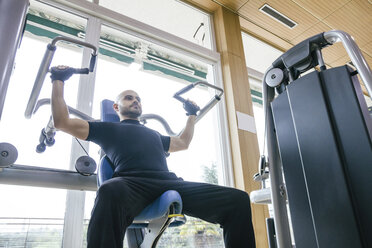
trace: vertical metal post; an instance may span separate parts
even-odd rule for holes
[[[268,218],[266,219],[267,231],[269,246],[269,248],[277,248],[276,241],[276,236],[274,223],[274,219],[272,218]]]
[[[286,198],[286,193],[282,175],[282,170],[278,147],[277,142],[276,134],[274,132],[274,125],[271,108],[269,105],[268,109],[267,128],[267,142],[268,150],[269,168],[271,187],[271,194],[274,211],[275,228],[277,236],[277,240],[278,248],[285,248],[292,247],[292,244],[290,234],[288,217],[287,213]]]
[[[265,127],[268,157],[270,181],[271,183],[271,196],[274,212],[274,221],[276,233],[277,244],[278,248],[285,248],[292,247],[286,203],[286,198],[284,184],[282,174],[282,167],[278,148],[276,135],[274,129],[274,123],[270,103],[275,94],[274,89],[269,87],[265,82],[266,74],[273,68],[271,67],[267,69],[267,70],[263,78],[263,99],[265,122]]]
[[[0,120],[1,118],[10,78],[13,68],[14,61],[17,50],[21,41],[25,24],[26,17],[27,11],[29,4],[29,0],[20,0],[14,1],[4,0],[0,0],[0,42],[1,46],[0,67]]]
[[[321,71],[326,70],[326,68],[323,58],[320,48],[317,48],[315,51],[317,56],[319,67],[320,65],[320,69]]]

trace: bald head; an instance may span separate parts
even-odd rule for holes
[[[119,103],[121,99],[122,99],[127,95],[131,95],[139,97],[138,96],[138,95],[135,91],[131,90],[126,90],[122,92],[116,97],[116,99],[115,103]]]
[[[142,113],[141,99],[140,98],[136,92],[132,90],[128,90],[121,92],[116,98],[116,100],[113,106],[114,109],[117,113],[121,121],[122,120],[129,119],[133,119],[138,120],[138,118]]]

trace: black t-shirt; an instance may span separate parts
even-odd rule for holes
[[[118,173],[123,172],[146,171],[168,171],[165,153],[169,150],[170,140],[170,136],[163,136],[154,130],[150,129],[139,123],[139,121],[127,119],[120,122],[121,123],[103,122],[89,122],[89,134],[86,140],[91,141],[99,145],[104,151],[115,167],[115,172]]]

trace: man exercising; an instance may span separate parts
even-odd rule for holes
[[[136,216],[148,205],[164,192],[171,189],[178,191],[182,198],[184,214],[196,217],[212,223],[219,223],[223,229],[225,246],[229,248],[255,248],[255,240],[251,217],[251,212],[249,196],[246,192],[232,188],[209,184],[184,181],[173,173],[169,172],[166,161],[165,152],[173,152],[187,149],[193,136],[196,115],[199,108],[193,103],[189,101],[183,106],[189,116],[185,127],[181,134],[176,137],[162,136],[157,132],[142,125],[138,119],[142,112],[141,100],[137,93],[131,90],[126,90],[119,94],[113,106],[120,119],[120,123],[100,122],[89,122],[84,120],[70,118],[66,104],[63,97],[64,82],[69,79],[74,72],[72,68],[60,66],[51,68],[51,76],[53,84],[52,97],[52,113],[55,127],[80,139],[95,142],[102,148],[115,167],[113,178],[106,181],[99,187],[88,229],[87,240],[88,248],[121,248],[126,230]]]

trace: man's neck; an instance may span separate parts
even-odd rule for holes
[[[139,118],[138,117],[136,118],[125,116],[120,116],[120,121],[127,120],[134,120],[139,121]]]

